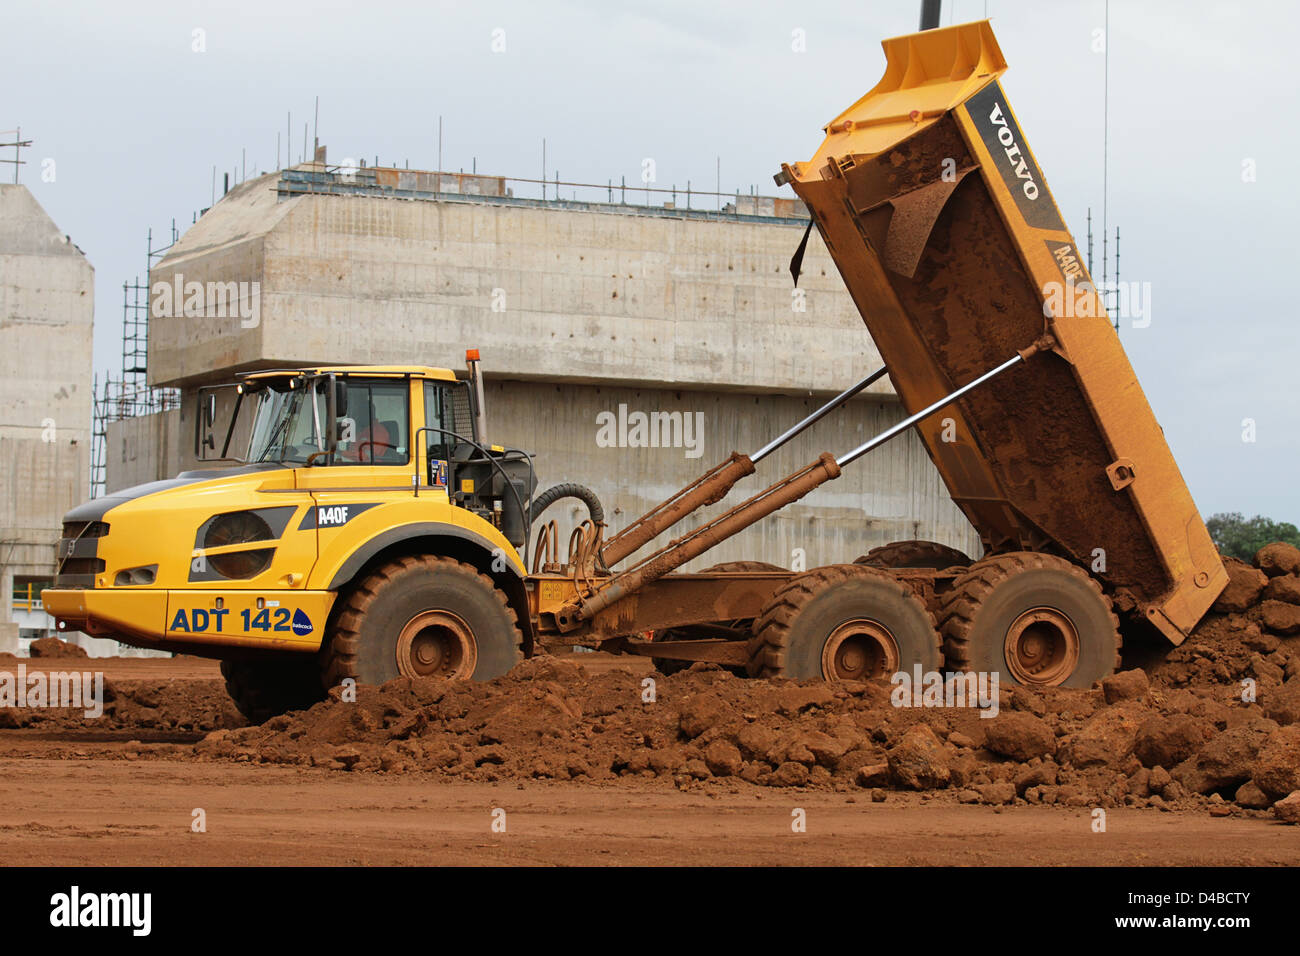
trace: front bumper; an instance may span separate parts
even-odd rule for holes
[[[204,648],[257,648],[311,652],[319,649],[335,593],[328,591],[177,590],[140,588],[68,589],[44,589],[42,599],[47,612],[55,618],[59,630],[78,630],[92,636],[113,639],[136,646],[167,649]]]

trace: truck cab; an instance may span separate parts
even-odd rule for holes
[[[459,380],[451,370],[422,366],[331,366],[253,372],[233,384],[233,411],[227,422],[217,422],[216,387],[199,390],[194,456],[215,466],[91,499],[65,516],[56,583],[44,597],[59,626],[140,646],[221,658],[236,665],[254,652],[274,670],[316,670],[302,663],[327,651],[342,609],[338,599],[381,568],[415,555],[434,555],[465,566],[503,594],[523,653],[530,647],[521,547],[526,544],[528,503],[536,484],[530,455],[483,442],[482,396],[476,353],[470,353],[471,377]],[[402,667],[386,665],[362,676],[372,681],[402,674]]]

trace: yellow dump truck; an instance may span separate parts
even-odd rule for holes
[[[733,455],[608,539],[600,502],[582,485],[560,484],[538,495],[529,455],[488,444],[476,352],[465,381],[440,368],[324,367],[247,374],[219,450],[213,403],[200,394],[195,451],[227,459],[242,403],[254,405],[247,447],[235,467],[195,472],[90,501],[66,515],[57,584],[43,598],[61,626],[134,644],[219,657],[234,700],[251,720],[309,704],[345,678],[373,684],[396,676],[489,679],[545,648],[585,646],[652,657],[664,671],[708,660],[754,676],[865,680],[911,670],[997,673],[1005,681],[1037,687],[1086,687],[1115,670],[1120,647],[1120,617],[1181,643],[1226,585],[1226,573],[998,81],[1007,66],[986,21],[888,40],[885,78],[831,123],[813,160],[784,166],[778,177],[803,199],[886,363],[758,450]],[[985,552],[977,560],[933,542],[897,542],[845,563],[797,573],[761,562],[738,562],[682,574],[682,565],[840,474],[841,469],[915,426],[954,499],[980,534]],[[902,400],[906,419],[854,449],[820,457],[647,554],[647,547],[689,515],[721,501],[773,451],[829,414],[853,414],[845,401],[888,373]],[[590,514],[563,546],[544,509],[565,496],[584,501]]]

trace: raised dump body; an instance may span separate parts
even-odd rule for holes
[[[887,69],[880,83],[825,127],[826,139],[811,161],[785,166],[777,182],[788,181],[808,206],[909,412],[914,413],[1050,332],[1058,347],[926,419],[918,429],[954,500],[980,532],[989,551],[1048,551],[1066,555],[1097,574],[1122,612],[1144,616],[1177,645],[1185,638],[1227,584],[1227,574],[1040,170],[997,79],[1007,67],[989,24],[983,21],[886,40]]]

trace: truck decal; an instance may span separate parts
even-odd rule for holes
[[[1064,231],[1065,227],[1043,180],[1042,174],[1027,149],[1023,135],[1008,107],[999,83],[994,81],[974,95],[963,107],[973,123],[1026,223],[1032,227]]]
[[[301,609],[290,610],[284,607],[267,606],[259,609],[246,608],[239,611],[238,620],[242,626],[235,633],[250,633],[254,631],[292,633],[303,637],[312,633],[314,627],[308,615]],[[225,620],[231,609],[180,608],[176,611],[167,629],[170,632],[199,633],[226,633]]]
[[[319,528],[340,528],[357,515],[378,505],[373,503],[356,503],[329,505],[319,505],[308,509],[297,530],[307,530]]]

